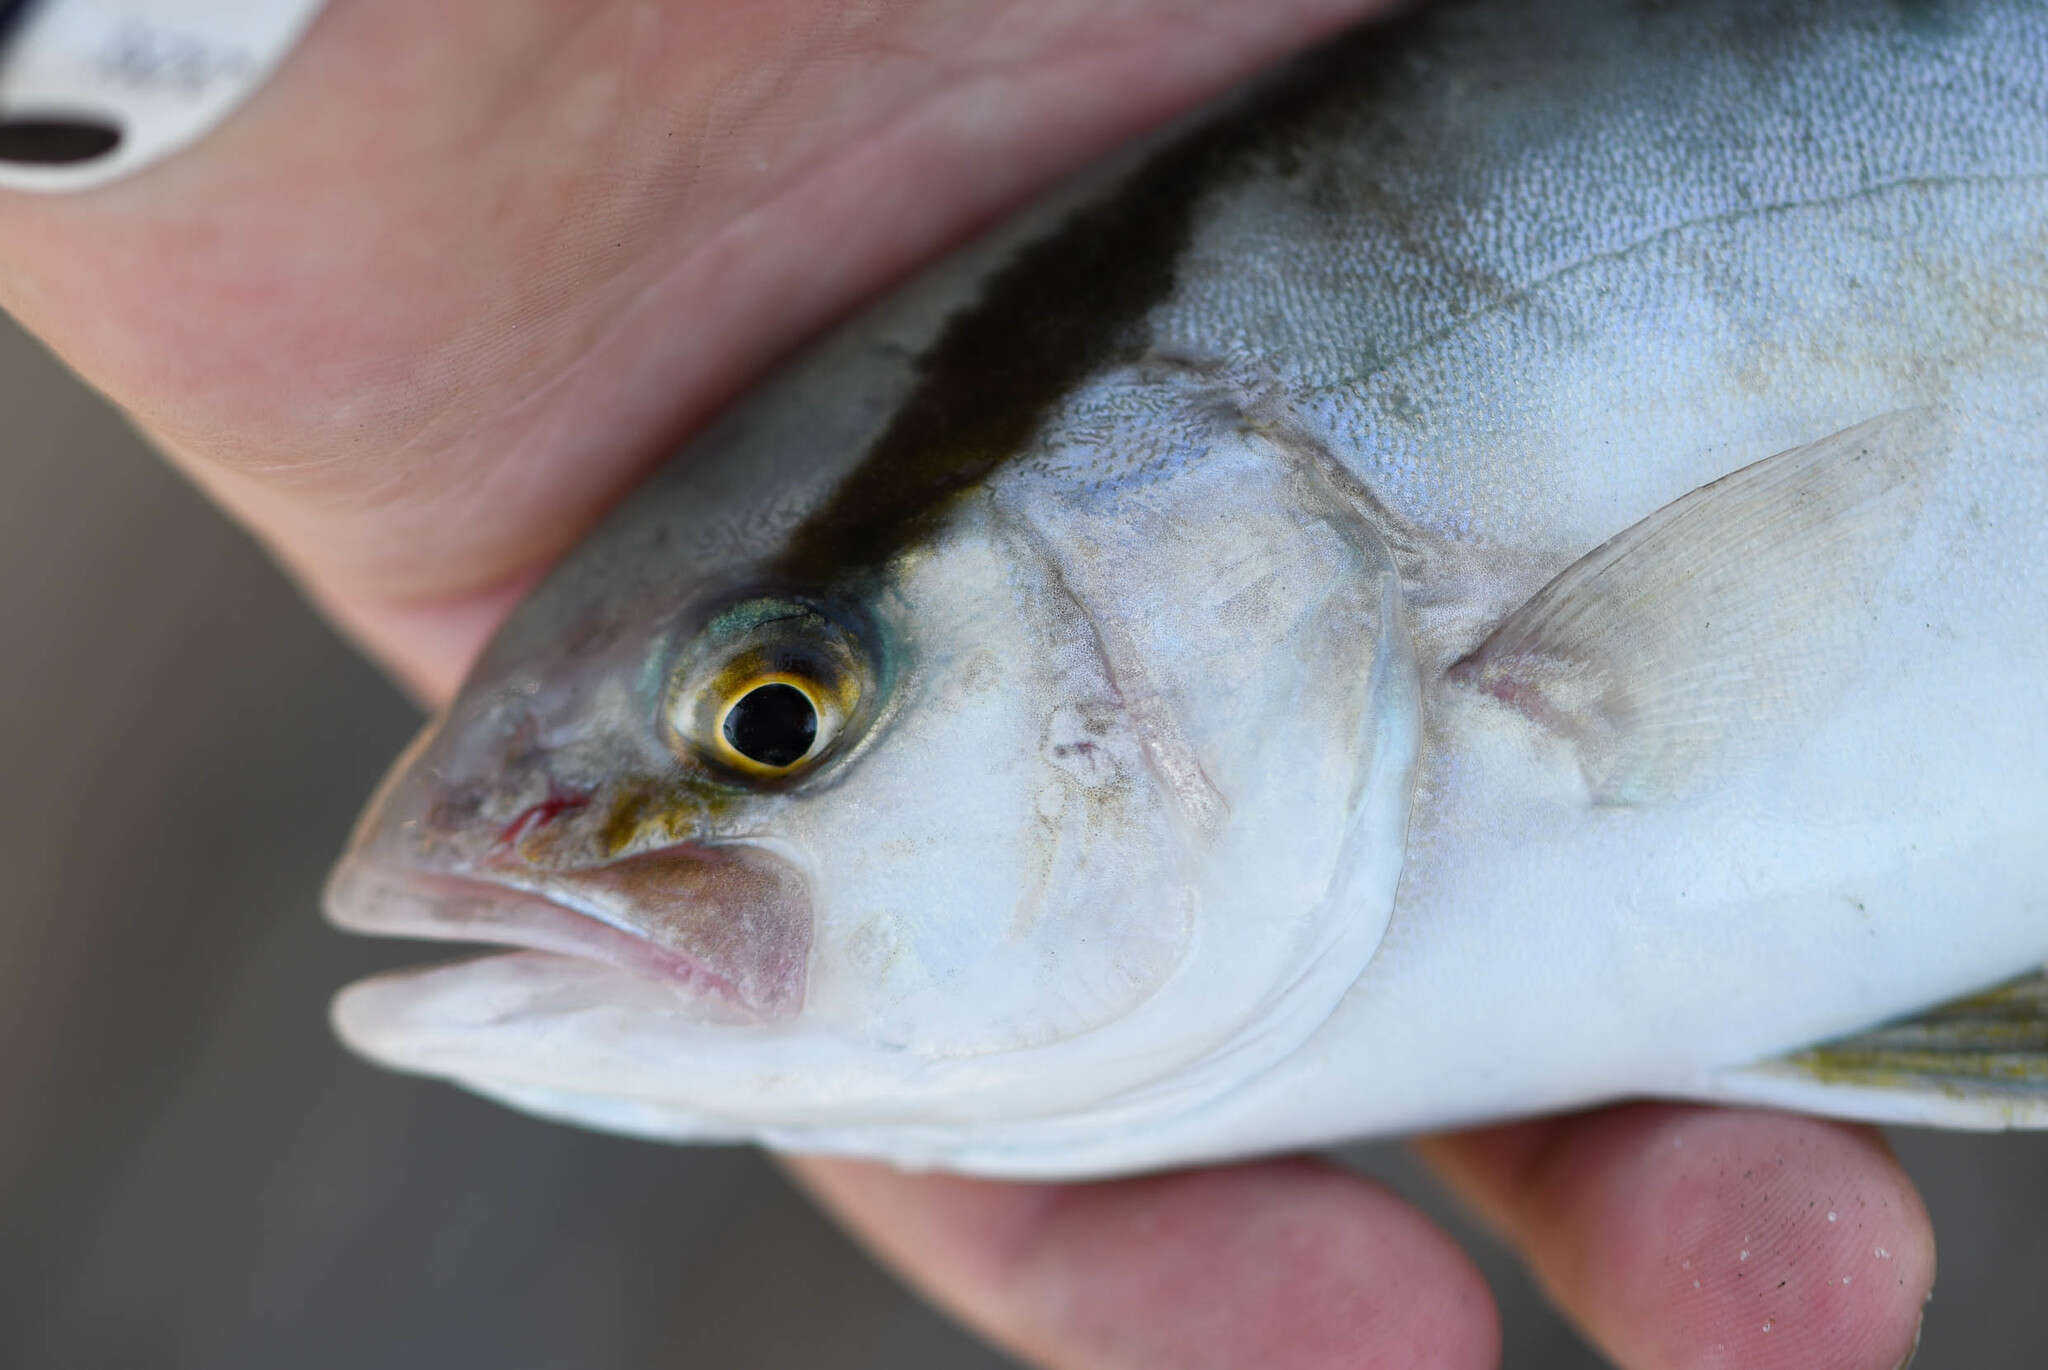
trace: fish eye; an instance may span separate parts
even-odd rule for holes
[[[747,682],[725,702],[714,736],[722,758],[740,770],[764,774],[783,774],[831,742],[821,704],[809,683],[794,677],[778,675]]]
[[[744,601],[718,616],[681,649],[670,665],[665,723],[669,744],[684,758],[706,763],[736,779],[773,782],[805,776],[844,748],[848,732],[873,716],[873,676],[862,641],[836,618],[810,604],[774,599]]]

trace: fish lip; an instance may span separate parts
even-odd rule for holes
[[[791,1018],[801,1003],[801,986],[795,996],[749,996],[740,985],[693,955],[660,945],[632,929],[528,887],[478,874],[436,871],[350,855],[335,867],[322,894],[327,921],[340,929],[360,934],[544,952],[607,965],[682,989],[691,1004],[713,1020],[741,1026]],[[688,843],[669,850],[688,851]]]

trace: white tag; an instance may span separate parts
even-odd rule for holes
[[[52,191],[90,188],[138,170],[195,142],[249,96],[287,55],[324,0],[30,0],[0,37],[0,187]]]

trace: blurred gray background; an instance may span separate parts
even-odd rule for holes
[[[348,979],[419,958],[418,949],[341,937],[318,921],[316,891],[360,801],[419,721],[414,709],[316,620],[257,550],[155,460],[104,404],[0,319],[0,889],[0,1366],[427,1370],[735,1366],[766,1370],[1007,1366],[891,1284],[749,1150],[663,1148],[545,1126],[433,1084],[380,1073],[341,1053],[324,1026],[325,1000]],[[1920,1364],[1937,1370],[2048,1366],[2048,1137],[1968,1138],[1906,1133],[1896,1143],[1926,1191],[1943,1238],[1942,1271]],[[1510,1259],[1450,1213],[1397,1147],[1347,1156],[1444,1216],[1478,1254],[1502,1301],[1509,1370],[1585,1370],[1602,1362],[1544,1309]]]

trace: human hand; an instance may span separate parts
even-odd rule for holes
[[[73,199],[0,196],[0,301],[126,407],[178,463],[267,541],[322,605],[427,699],[444,700],[500,615],[607,505],[762,364],[899,271],[1063,170],[1374,7],[1375,0],[915,3],[844,9],[807,0],[683,7],[568,0],[403,5],[394,0],[336,0],[274,83],[198,148],[134,180]],[[1385,1191],[1326,1166],[1283,1160],[1081,1187],[1005,1185],[798,1159],[796,1173],[882,1256],[970,1323],[1037,1362],[1058,1367],[1492,1365],[1498,1340],[1487,1292],[1450,1240]],[[1771,1114],[1645,1106],[1434,1140],[1423,1148],[1442,1175],[1524,1253],[1565,1310],[1627,1370],[1711,1365],[1888,1370],[1905,1354],[1932,1271],[1932,1239],[1912,1188],[1869,1131]],[[1887,1278],[1836,1281],[1885,1248]]]

